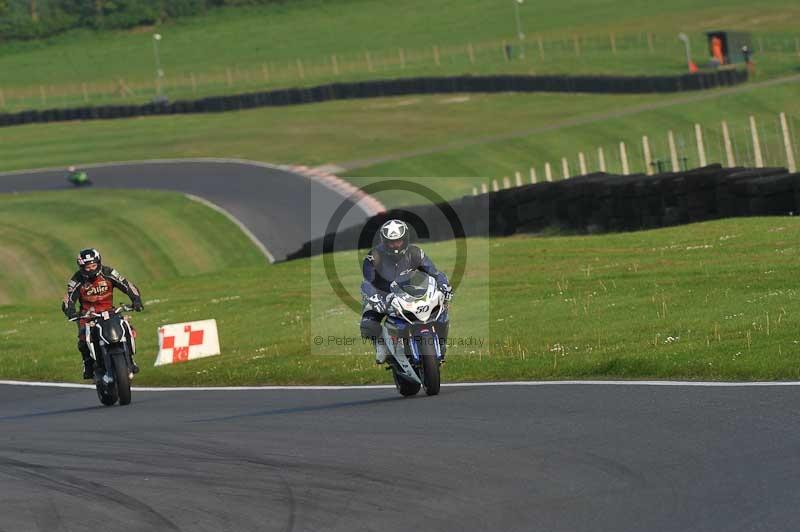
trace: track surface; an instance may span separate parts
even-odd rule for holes
[[[310,391],[135,392],[131,407],[100,407],[92,390],[0,386],[0,530],[210,530],[313,530],[440,531],[444,530],[647,531],[791,530],[800,518],[800,428],[794,387],[736,388],[558,385],[535,387],[447,387],[439,397],[402,399],[389,389]]]
[[[297,251],[305,242],[324,234],[326,223],[345,198],[336,192],[307,178],[282,169],[235,162],[216,162],[207,160],[188,161],[160,161],[89,166],[89,175],[97,188],[114,188],[163,189],[193,194],[211,202],[227,211],[246,227],[278,261],[285,259],[287,254]],[[62,169],[17,173],[0,174],[0,192],[64,189],[74,188],[66,182],[66,171]],[[343,221],[342,228],[363,222],[367,215],[358,208],[352,208]]]

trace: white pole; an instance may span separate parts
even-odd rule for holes
[[[703,138],[701,126],[696,123],[695,126],[695,131],[697,147],[699,159],[700,166],[703,167],[707,166],[707,161],[706,154],[704,146]]]
[[[598,159],[599,171],[602,172],[606,172],[606,164],[605,160],[604,151],[602,147],[598,147]]]
[[[531,184],[536,184],[537,182],[537,175],[536,171],[534,167],[530,167],[530,180]]]
[[[522,179],[522,174],[519,172],[515,172],[515,182],[517,187],[519,187],[523,186]]]
[[[551,166],[549,162],[548,161],[545,165],[545,173],[547,182],[551,182],[553,181],[552,176],[552,170]]]
[[[653,164],[649,142],[648,136],[643,136],[642,139],[646,170],[646,175],[653,175],[654,171]]]
[[[734,154],[727,122],[725,121],[721,122],[722,127],[723,137],[726,154],[728,168],[732,168],[736,166]]]
[[[505,176],[504,178],[503,176],[503,187],[504,189],[508,189],[511,188],[511,183],[509,177]]]
[[[588,173],[587,169],[586,160],[583,152],[579,152],[579,164],[581,175],[587,175]]]
[[[669,146],[672,169],[673,172],[679,172],[680,170],[675,140],[673,132],[670,130],[668,133],[668,142]]]
[[[492,190],[495,192],[499,191],[499,187],[498,183],[496,179],[493,179],[492,184]]]
[[[481,193],[483,194],[487,194],[488,192],[488,187],[486,183],[481,183]]]
[[[755,160],[755,164],[757,168],[763,168],[764,164],[762,155],[758,133],[755,118],[751,114],[750,119],[750,124],[753,144]]]
[[[785,112],[780,112],[780,119],[783,135],[788,169],[791,173],[797,172],[797,168],[793,150],[793,146]]]
[[[472,190],[472,194],[473,196],[477,196],[478,195],[478,191],[477,187],[473,187]]]
[[[570,177],[569,170],[568,160],[566,158],[562,157],[562,173],[563,179],[566,179]]]
[[[627,154],[626,146],[624,142],[620,142],[619,148],[620,150],[620,157],[622,165],[622,169],[623,175],[629,175],[630,173]]]
[[[519,5],[523,3],[523,0],[513,0],[515,8],[515,12],[517,29],[517,33],[519,41],[520,51],[520,58],[524,60],[524,34],[522,28],[521,19],[519,9]]]

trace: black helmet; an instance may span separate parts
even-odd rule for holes
[[[380,231],[381,243],[384,251],[391,255],[402,255],[407,251],[410,241],[409,229],[406,223],[397,219],[393,219],[386,222],[381,226]]]
[[[88,248],[80,251],[76,261],[82,275],[85,279],[94,279],[100,272],[102,267],[101,258],[99,251],[93,248]]]

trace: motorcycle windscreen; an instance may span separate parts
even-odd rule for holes
[[[418,299],[424,297],[428,290],[430,281],[428,275],[421,271],[418,270],[402,274],[392,286],[392,291],[398,296],[408,300]]]

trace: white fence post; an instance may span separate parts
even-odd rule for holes
[[[580,171],[581,175],[587,175],[588,173],[587,169],[586,160],[583,152],[579,152],[579,163]]]
[[[792,173],[798,172],[794,156],[793,145],[785,112],[780,112],[780,119],[783,136],[784,144],[786,155],[788,170]]]
[[[515,182],[517,187],[519,187],[523,186],[522,180],[522,176],[520,172],[515,172]]]
[[[563,179],[566,179],[570,177],[569,170],[569,166],[567,158],[563,157],[562,158],[562,173]]]
[[[620,142],[619,146],[620,152],[620,157],[622,168],[623,175],[629,175],[630,173],[629,165],[628,160],[626,146],[624,142]]]
[[[503,187],[504,189],[508,189],[511,188],[511,183],[509,177],[505,176],[504,178],[503,176]]]
[[[707,159],[703,139],[702,130],[700,124],[696,123],[694,127],[695,131],[696,140],[699,160],[700,166],[703,167],[707,166]]]
[[[473,187],[472,190],[472,194],[473,196],[477,196],[478,195],[478,191],[477,187]]]
[[[552,176],[552,170],[551,166],[549,162],[545,163],[545,174],[547,182],[551,182],[553,181]]]
[[[488,187],[486,183],[481,183],[481,193],[483,194],[487,194],[488,192]]]
[[[670,153],[672,172],[679,172],[680,170],[675,140],[673,132],[670,130],[668,133],[668,141]]]
[[[536,184],[537,182],[537,176],[536,171],[534,167],[531,167],[530,170],[530,180],[531,184]]]
[[[493,179],[492,182],[492,190],[495,192],[499,191],[499,186],[497,180],[498,179]]]
[[[764,165],[756,123],[754,116],[751,115],[749,119],[750,121],[751,132],[753,144],[754,154],[755,160],[755,164],[757,168],[763,168]]]
[[[644,156],[646,169],[646,175],[653,175],[654,173],[653,163],[651,153],[648,137],[646,135],[642,137],[643,149]]]
[[[602,147],[599,147],[597,151],[598,151],[598,161],[599,171],[602,172],[606,172],[606,165],[604,151]]]
[[[726,153],[727,165],[730,169],[736,166],[734,152],[732,146],[728,125],[726,121],[721,121],[724,145]]]

